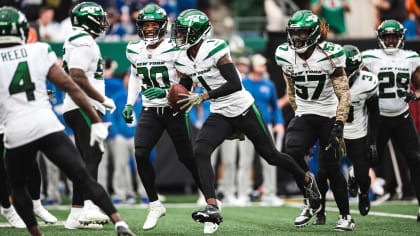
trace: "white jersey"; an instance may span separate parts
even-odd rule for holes
[[[29,143],[52,133],[64,130],[64,126],[61,124],[52,110],[47,93],[46,84],[47,75],[50,69],[57,61],[57,57],[48,44],[36,43],[5,48],[0,48],[0,116],[4,123],[4,143],[6,148],[15,148]]]
[[[367,125],[366,102],[368,99],[377,94],[378,82],[377,76],[369,72],[364,71],[360,71],[350,88],[351,100],[352,103],[347,120],[344,127],[344,139],[356,139],[364,137],[367,135]]]
[[[63,67],[68,74],[70,69],[75,68],[83,70],[87,77],[91,86],[98,91],[101,95],[105,96],[105,85],[103,77],[103,62],[99,47],[91,35],[84,31],[78,28],[73,28],[73,31],[65,41],[64,44]],[[70,111],[79,108],[69,96],[66,96],[63,104],[64,112]],[[99,101],[89,98],[90,101],[95,108],[97,110],[104,114],[106,113],[105,107]]]
[[[275,58],[278,65],[282,67],[283,72],[293,80],[296,98],[296,102],[297,108],[295,112],[295,116],[301,116],[305,114],[313,114],[330,118],[335,117],[338,104],[338,99],[335,94],[333,86],[330,77],[337,67],[345,67],[345,53],[340,45],[328,42],[324,42],[319,44],[322,49],[316,47],[312,54],[306,61],[299,57],[295,51],[291,49],[288,43],[281,44],[277,49],[275,53]]]
[[[404,50],[400,49],[395,54],[391,55],[386,54],[383,49],[375,49],[362,52],[363,58],[363,62],[369,70],[371,72],[377,75],[379,83],[378,93],[380,114],[384,116],[392,117],[397,116],[408,110],[409,108],[408,104],[404,101],[405,97],[404,93],[409,91],[409,85],[412,74],[420,64],[420,57],[415,51]]]
[[[135,84],[141,87],[141,88],[134,89],[138,91],[144,91],[149,88],[156,87],[167,89],[173,84],[177,84],[179,81],[176,71],[174,62],[176,53],[179,51],[179,48],[174,48],[169,39],[164,39],[156,49],[147,49],[144,41],[134,41],[129,43],[126,50],[126,54],[127,58],[135,69],[135,71],[131,71],[131,79],[140,80]],[[169,106],[166,97],[149,100],[144,96],[142,96],[143,104],[144,107],[164,107]]]
[[[188,76],[206,92],[216,89],[226,83],[226,79],[221,74],[217,66],[217,63],[221,57],[228,55],[230,58],[230,52],[228,46],[223,40],[215,39],[205,39],[202,43],[195,59],[191,60],[187,54],[187,50],[181,50],[179,53],[175,63],[177,70],[183,74]],[[211,104],[210,109],[211,113],[217,113],[227,117],[236,117],[242,113],[251,106],[254,101],[254,99],[250,93],[242,87],[242,89],[233,93],[218,98],[210,99]],[[239,71],[238,76],[240,77]]]

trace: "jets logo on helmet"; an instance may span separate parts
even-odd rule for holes
[[[399,49],[404,47],[405,33],[406,29],[404,28],[402,24],[395,20],[385,20],[378,26],[377,33],[377,37],[379,42],[379,46],[383,49],[385,53],[390,54],[392,54],[398,51]],[[387,37],[391,37],[390,38],[394,37],[397,39],[397,43],[392,45],[389,45],[393,43],[388,43],[388,46],[386,40]]]
[[[189,9],[180,13],[178,17],[177,17],[173,26],[172,37],[177,47],[188,48],[196,44],[209,35],[211,28],[211,24],[206,14],[198,10],[193,9]]]
[[[14,43],[25,44],[28,37],[29,26],[26,18],[24,14],[17,10],[13,8],[9,7],[0,7],[0,44],[10,44]]]
[[[160,39],[164,37],[167,32],[167,28],[168,20],[167,14],[165,10],[159,6],[155,4],[148,4],[140,11],[137,20],[136,19],[137,30],[139,37],[144,40],[147,45],[152,45],[157,43]],[[144,29],[144,24],[147,22],[154,22],[158,23],[159,27],[152,30],[152,31]]]
[[[106,29],[109,25],[106,13],[101,6],[93,2],[84,2],[79,4],[74,7],[71,13],[71,22],[73,26],[80,27],[86,31],[97,36],[104,36]]]
[[[288,42],[291,48],[295,50],[298,53],[304,53],[308,48],[317,43],[321,36],[320,33],[321,23],[318,17],[312,11],[306,10],[301,10],[294,13],[291,17],[288,23],[287,29],[286,29],[288,37]],[[301,37],[305,36],[305,38]]]
[[[356,79],[359,72],[363,65],[362,60],[362,56],[358,48],[352,45],[344,45],[343,48],[344,51],[346,56],[346,66],[345,70],[350,84],[352,84],[355,79]]]

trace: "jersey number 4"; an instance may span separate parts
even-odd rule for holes
[[[31,79],[27,62],[20,62],[14,74],[11,82],[9,86],[9,91],[10,95],[11,95],[24,92],[26,93],[27,100],[30,101],[35,100],[34,89],[35,91],[35,85],[31,80]]]

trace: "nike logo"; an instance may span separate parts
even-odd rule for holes
[[[405,116],[404,114],[404,118],[406,118],[410,115],[409,114],[408,112]]]
[[[247,110],[240,115],[245,116],[246,116],[249,111],[249,109]]]
[[[201,212],[199,212],[198,211],[197,216],[199,215],[203,216],[207,218],[209,217],[209,215]]]
[[[172,114],[173,118],[174,117],[179,113],[177,112],[173,113]]]

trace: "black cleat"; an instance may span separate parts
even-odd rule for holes
[[[348,190],[351,197],[356,197],[358,193],[358,185],[356,181],[356,179],[354,173],[354,168],[352,165],[349,169],[348,186]]]
[[[221,215],[221,213],[217,206],[213,205],[208,205],[202,210],[196,211],[192,213],[192,217],[194,221],[201,223],[208,222],[219,224],[223,222],[223,218]]]
[[[296,217],[295,222],[294,221],[295,226],[299,228],[304,227],[310,223],[310,219],[321,210],[322,206],[321,207],[320,203],[318,208],[312,208],[309,203],[309,201],[310,200],[306,199],[304,200],[304,204],[301,209],[300,215]]]
[[[325,213],[318,213],[315,219],[312,223],[312,225],[325,225],[326,223],[326,217]]]
[[[133,233],[128,227],[123,226],[119,226],[116,228],[117,234],[117,236],[135,236],[137,235]]]
[[[361,215],[364,216],[368,215],[368,214],[370,210],[370,203],[369,194],[365,193],[367,194],[359,194],[359,210]]]
[[[304,184],[305,192],[305,194],[309,201],[310,208],[312,208],[312,210],[316,211],[314,214],[319,211],[319,210],[321,206],[321,195],[316,182],[315,177],[310,171],[306,172],[306,176],[309,177],[310,181],[309,182]]]

